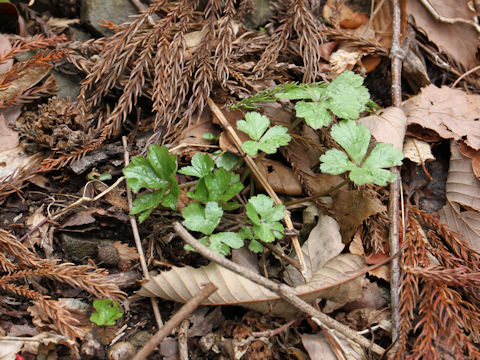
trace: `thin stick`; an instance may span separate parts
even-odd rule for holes
[[[451,88],[453,88],[464,78],[472,73],[473,73],[479,70],[480,69],[480,65],[478,65],[463,74],[459,77],[455,81],[451,86]]]
[[[190,326],[190,322],[188,319],[184,319],[180,325],[177,338],[178,338],[178,354],[179,360],[187,360],[189,359],[188,352],[188,342],[187,344],[188,336],[188,329]]]
[[[176,232],[184,241],[195,249],[200,254],[210,260],[256,283],[269,289],[277,294],[286,301],[301,311],[311,316],[313,320],[319,322],[323,325],[344,335],[344,336],[366,348],[370,349],[375,353],[379,355],[383,354],[385,350],[377,344],[371,342],[348,327],[322,313],[296,295],[294,291],[290,286],[273,282],[247,268],[239,265],[210,250],[195,239],[179,222],[174,222],[173,227]]]
[[[129,218],[135,242],[139,256],[141,266],[144,278],[150,279],[144,253],[136,220],[134,216],[129,215]],[[163,322],[156,298],[151,298],[151,303],[155,318],[159,329],[163,327]],[[126,167],[129,163],[129,157],[127,139],[124,135],[122,138],[122,144],[124,148],[124,161]],[[126,185],[127,191],[127,199],[129,208],[131,211],[133,203],[132,198],[132,194],[130,188]]]
[[[208,104],[211,110],[219,120],[230,136],[238,150],[242,155],[254,175],[259,181],[268,194],[274,201],[277,204],[283,204],[283,203],[262,173],[253,159],[242,150],[242,142],[231,125],[229,124],[227,119],[217,105],[208,97]],[[302,275],[305,276],[307,267],[303,255],[297,236],[291,236],[292,243],[297,254],[301,268]],[[293,230],[294,228],[290,215],[290,212],[286,210],[285,213],[284,222],[287,229]]]
[[[401,47],[400,39],[401,27],[401,10],[399,0],[392,0],[393,10],[393,29],[391,55],[392,91],[392,98],[393,106],[399,107],[402,101],[401,90],[401,76],[402,60],[405,55]],[[389,242],[390,254],[396,254],[400,252],[399,231],[399,188],[401,176],[398,167],[393,167],[392,171],[397,177],[397,181],[390,183],[390,189],[389,212],[390,217],[389,234]],[[400,318],[399,311],[399,298],[400,268],[399,258],[395,257],[391,262],[390,273],[391,316],[392,318],[392,342],[395,343],[399,332],[399,322]],[[394,352],[395,344],[390,351]]]
[[[182,307],[148,342],[144,346],[133,358],[132,360],[144,360],[161,342],[168,335],[186,318],[207,298],[218,289],[213,283],[209,283],[203,288],[184,305]]]

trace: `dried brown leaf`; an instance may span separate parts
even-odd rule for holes
[[[407,119],[402,109],[395,107],[391,107],[378,111],[373,115],[358,119],[362,124],[369,129],[371,133],[377,142],[389,143],[393,145],[393,147],[401,150],[403,148],[403,144],[406,128]]]
[[[258,167],[274,190],[278,194],[282,194],[294,196],[298,196],[303,193],[302,186],[298,180],[293,169],[282,164],[281,162],[268,159],[263,159],[258,163]],[[260,190],[264,190],[259,181],[255,179],[256,184]]]
[[[464,91],[443,86],[439,88],[434,85],[430,85],[422,89],[421,93],[403,102],[402,108],[406,115],[408,125],[419,125],[424,128],[432,130],[445,139],[465,140],[467,145],[476,150],[480,150],[480,123],[479,119],[480,107],[480,95],[466,94]]]
[[[259,311],[285,317],[293,316],[297,312],[291,305],[280,299],[278,295],[267,289],[241,276],[214,263],[211,263],[205,267],[195,268],[189,266],[185,267],[175,267],[154,277],[142,285],[138,295],[149,297],[158,297],[168,300],[180,302],[187,302],[207,281],[215,284],[219,289],[205,301],[203,305],[235,305],[244,306]],[[342,254],[332,259],[321,268],[315,272],[310,282],[294,289],[298,296],[309,302],[319,298],[331,299],[335,301],[342,301],[348,298],[350,302],[361,296],[361,277],[338,286],[323,290],[322,287],[335,283],[360,271],[365,265],[362,257],[350,254]]]
[[[342,235],[343,243],[349,243],[356,230],[366,219],[375,214],[386,211],[386,207],[377,199],[363,191],[355,190],[341,192],[335,197],[333,211],[336,218],[340,226],[340,231]]]

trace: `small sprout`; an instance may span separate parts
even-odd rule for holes
[[[125,313],[120,309],[117,301],[112,302],[111,300],[107,299],[97,300],[93,301],[93,306],[97,312],[91,314],[90,320],[99,326],[112,326],[116,324],[116,320],[121,318]]]

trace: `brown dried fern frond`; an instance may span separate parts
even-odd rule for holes
[[[399,346],[395,354],[390,357],[396,359],[434,359],[446,356],[457,358],[480,359],[480,353],[475,342],[480,337],[480,301],[477,293],[480,282],[480,263],[478,255],[461,239],[457,237],[432,216],[413,207],[408,221],[401,260],[402,266],[402,276],[400,284],[400,330],[397,339]],[[435,227],[426,234],[418,222]],[[415,341],[409,345],[409,336],[415,333]]]
[[[90,266],[78,266],[71,264],[57,264],[53,261],[39,258],[7,231],[0,229],[0,263],[3,271],[0,275],[0,288],[13,294],[33,300],[52,321],[59,332],[69,338],[82,337],[83,332],[78,328],[78,324],[70,312],[56,302],[25,285],[17,284],[24,279],[33,276],[38,276],[65,283],[84,290],[100,298],[123,299],[125,294],[121,292],[116,284],[108,281],[106,277],[107,273]],[[16,261],[10,259],[7,254]]]

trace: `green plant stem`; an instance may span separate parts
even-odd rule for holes
[[[339,189],[345,185],[349,183],[349,180],[344,180],[344,181],[337,185],[321,193],[316,194],[311,196],[299,199],[293,200],[284,204],[287,208],[294,205],[304,202],[314,200],[320,197],[326,196],[330,194]]]

